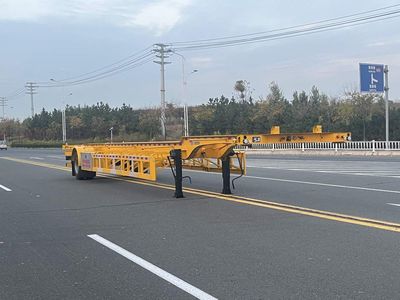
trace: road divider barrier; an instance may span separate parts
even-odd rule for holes
[[[298,152],[315,151],[324,151],[343,152],[348,151],[361,152],[361,151],[374,153],[391,151],[396,152],[400,155],[400,141],[350,141],[339,143],[326,142],[282,143],[258,144],[255,143],[250,145],[240,145],[235,149],[244,151],[247,153],[257,153],[279,151],[285,151],[287,152],[291,150]]]

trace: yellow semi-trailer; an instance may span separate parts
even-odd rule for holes
[[[295,133],[280,133],[280,126],[272,126],[270,134],[263,133],[261,134],[242,134],[237,136],[238,142],[243,145],[260,144],[271,144],[294,143],[317,142],[323,142],[342,143],[351,141],[351,132],[322,132],[322,125],[317,125],[313,127],[313,132]]]
[[[67,165],[71,167],[73,176],[80,180],[94,178],[97,172],[101,173],[133,177],[148,180],[155,181],[157,177],[157,168],[171,167],[175,178],[176,187],[181,190],[175,193],[178,197],[181,193],[182,173],[183,168],[223,173],[223,193],[227,194],[231,193],[230,186],[230,173],[245,174],[245,156],[243,152],[235,152],[234,149],[237,145],[237,137],[232,135],[223,136],[204,136],[182,137],[180,141],[125,143],[90,144],[78,145],[64,145],[65,158],[69,161]]]

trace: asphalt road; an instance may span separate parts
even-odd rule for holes
[[[400,232],[385,230],[373,224],[365,226],[337,219],[286,211],[259,205],[188,192],[183,199],[172,199],[173,191],[163,186],[144,185],[137,181],[106,178],[100,177],[90,181],[77,181],[62,167],[64,160],[60,150],[9,149],[0,153],[0,299],[190,299],[196,294],[199,298],[240,299],[378,299],[397,298],[400,293],[400,263],[399,252]],[[382,221],[400,223],[400,160],[395,158],[281,157],[248,158],[248,175],[236,181],[235,195]],[[221,174],[183,171],[192,177],[192,185],[186,182],[185,186],[200,190],[220,192],[222,187]],[[167,184],[172,183],[172,177],[168,170],[162,170],[157,182]],[[26,160],[30,163],[14,160]]]

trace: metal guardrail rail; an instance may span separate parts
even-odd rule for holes
[[[310,150],[320,150],[341,151],[345,150],[354,151],[372,151],[372,152],[384,150],[395,151],[400,151],[400,141],[390,141],[388,142],[384,141],[353,141],[349,142],[340,143],[322,142],[315,142],[293,143],[282,143],[260,144],[252,144],[248,146],[241,145],[236,147],[236,149],[241,150],[272,150],[270,151],[279,150],[299,150],[303,151]]]

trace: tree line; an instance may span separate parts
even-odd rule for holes
[[[191,135],[255,133],[267,133],[273,125],[279,125],[282,132],[308,132],[316,124],[322,125],[324,131],[352,131],[353,140],[385,140],[385,103],[381,95],[361,94],[357,92],[347,92],[341,98],[329,97],[314,86],[310,92],[302,91],[295,91],[290,98],[286,98],[278,85],[274,82],[269,85],[267,95],[258,99],[253,99],[250,85],[247,81],[239,80],[234,86],[235,95],[231,97],[222,96],[210,99],[204,104],[189,107],[189,126]],[[114,108],[102,102],[89,106],[67,106],[66,110],[67,128],[67,139],[71,141],[86,141],[101,142],[109,140],[109,129],[113,126],[114,140],[123,141],[158,140],[162,138],[159,119],[160,113],[158,108],[136,109],[129,105],[124,104],[120,107]],[[7,119],[0,122],[0,133],[5,133],[8,138],[15,141],[35,140],[46,141],[60,141],[62,136],[61,111],[57,109],[50,111],[43,110],[39,113],[22,121],[15,119]],[[166,112],[167,122],[167,139],[177,139],[183,134],[183,108],[172,103],[168,103]],[[400,107],[394,103],[390,103],[390,140],[400,140]]]

